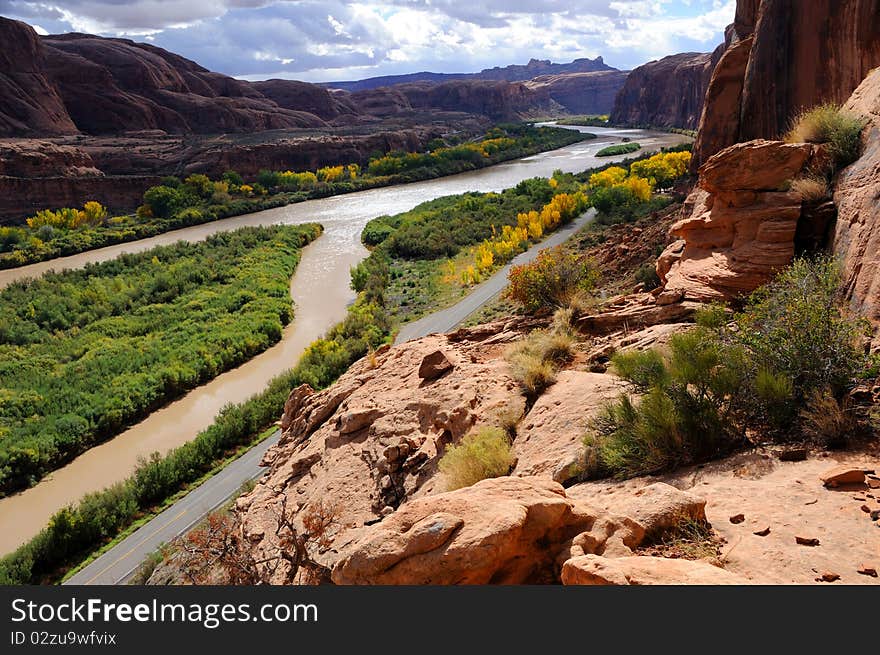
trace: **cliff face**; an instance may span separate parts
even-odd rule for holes
[[[624,85],[628,76],[627,72],[614,70],[610,71],[543,75],[526,82],[526,86],[534,91],[545,94],[554,102],[560,105],[570,112],[576,114],[607,114],[613,106],[618,93]]]
[[[0,50],[0,135],[18,134],[22,136],[72,134],[77,130],[54,86],[46,76],[44,50],[37,34],[26,24],[0,17],[0,43],[4,44]]]
[[[875,70],[857,89],[844,108],[862,115],[870,121],[863,135],[864,149],[861,159],[843,171],[838,180],[834,198],[838,208],[838,218],[834,232],[833,251],[842,262],[845,287],[853,309],[875,321],[880,321],[880,70]]]
[[[880,63],[880,0],[817,0],[809,2],[794,0],[739,0],[734,27],[734,47],[726,52],[710,83],[708,94],[710,110],[704,113],[700,126],[700,136],[695,148],[694,166],[698,166],[716,152],[736,142],[759,138],[777,138],[785,132],[792,118],[799,110],[825,102],[843,103],[870,71]]]
[[[611,117],[613,123],[632,125],[648,125],[696,129],[703,107],[703,102],[713,69],[720,55],[719,50],[712,54],[688,53],[669,56],[657,61],[650,62],[633,70],[617,95]]]
[[[109,134],[148,129],[160,129],[170,133],[204,133],[247,132],[274,129],[325,126],[325,122],[312,113],[282,108],[248,84],[207,70],[188,60],[158,48],[121,39],[110,39],[74,34],[44,38],[48,70],[73,120],[81,131],[93,134]]]

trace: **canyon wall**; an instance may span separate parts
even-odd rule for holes
[[[739,0],[733,31],[732,47],[725,52],[710,82],[706,109],[700,123],[700,133],[695,148],[694,167],[699,166],[715,153],[733,143],[759,138],[773,139],[782,136],[798,111],[825,102],[843,103],[872,69],[880,64],[880,0]]]
[[[697,127],[703,108],[703,102],[713,69],[721,53],[721,48],[714,53],[686,53],[673,55],[643,65],[633,70],[617,95],[611,115],[611,123],[626,125],[672,127],[693,129]]]

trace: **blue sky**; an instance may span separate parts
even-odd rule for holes
[[[378,3],[367,0],[51,0],[0,0],[0,15],[26,21],[43,33],[79,31],[146,41],[181,54],[213,70],[248,79],[278,77],[311,81],[327,81],[429,70],[439,72],[470,72],[493,66],[527,62],[531,57],[561,62],[602,55],[609,64],[625,70],[669,54],[692,51],[710,52],[722,40],[724,26],[733,21],[736,0],[531,0],[384,0]]]

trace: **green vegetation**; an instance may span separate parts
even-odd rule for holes
[[[76,270],[49,274],[39,279],[14,283],[0,292],[0,490],[7,492],[28,486],[75,455],[116,434],[171,399],[241,363],[280,340],[282,328],[292,317],[288,282],[298,262],[300,248],[320,234],[320,226],[250,228],[214,235],[204,242],[175,244]]]
[[[866,124],[866,119],[842,110],[840,106],[832,104],[824,104],[805,111],[794,118],[790,131],[785,137],[786,141],[794,143],[803,142],[825,144],[832,158],[835,170],[842,169],[857,160],[861,153],[861,133]]]
[[[579,193],[582,186],[573,175],[557,172],[551,179],[533,178],[499,193],[468,193],[445,197],[424,203],[407,212],[393,216],[383,216],[369,222],[361,235],[364,242],[373,248],[372,256],[353,271],[356,290],[362,288],[357,281],[365,278],[362,269],[380,260],[386,261],[388,276],[386,296],[388,311],[395,321],[405,322],[461,296],[469,285],[477,282],[548,232],[575,217],[585,206],[585,199]]]
[[[183,180],[173,177],[164,178],[161,184],[145,191],[143,204],[135,215],[108,217],[106,210],[80,218],[92,206],[102,207],[97,203],[88,203],[83,210],[62,209],[57,212],[44,211],[29,219],[26,226],[0,227],[0,268],[9,268],[77,253],[114,244],[142,239],[167,231],[307,200],[463,172],[565,146],[592,137],[576,131],[556,128],[536,128],[523,124],[504,124],[492,129],[481,139],[467,143],[447,146],[441,139],[429,144],[433,149],[425,153],[393,152],[371,158],[363,172],[357,163],[325,167],[313,172],[261,171],[253,181],[245,182],[236,171],[228,171],[217,181],[196,173]]]
[[[80,561],[96,548],[108,542],[151,509],[201,477],[241,445],[253,443],[253,437],[277,419],[292,388],[308,383],[318,390],[327,387],[354,362],[389,339],[390,324],[382,308],[381,286],[376,280],[384,274],[381,266],[375,266],[366,285],[375,293],[362,292],[344,321],[310,346],[293,369],[274,378],[265,390],[242,403],[224,408],[212,424],[189,442],[160,457],[158,453],[141,463],[134,474],[124,482],[97,493],[88,495],[76,505],[61,510],[52,517],[48,526],[30,541],[0,561],[0,584],[36,584],[57,578],[64,568]]]
[[[509,348],[505,354],[510,365],[512,376],[519,384],[531,403],[556,381],[556,373],[563,364],[572,358],[575,344],[575,339],[570,326],[572,309],[561,309],[555,314],[553,326],[547,330],[534,330],[526,337]]]
[[[599,150],[596,154],[597,157],[601,157],[616,156],[633,153],[641,149],[641,147],[638,143],[632,142],[628,142],[610,146]]]
[[[745,443],[747,432],[752,438],[779,439],[801,432],[828,445],[840,444],[859,427],[844,395],[857,381],[875,373],[874,363],[861,345],[865,325],[842,314],[837,305],[840,276],[834,261],[826,259],[799,259],[751,298],[729,326],[724,310],[717,308],[699,313],[695,329],[672,337],[668,352],[653,351],[616,354],[612,361],[618,374],[632,383],[643,394],[637,402],[625,394],[605,407],[586,439],[587,446],[595,453],[600,469],[621,476],[645,474],[712,458]]]
[[[576,126],[609,127],[609,115],[577,115],[558,119],[554,122],[559,125]]]
[[[502,428],[494,427],[486,427],[472,431],[463,437],[459,444],[451,446],[442,457],[439,463],[440,471],[445,475],[447,491],[470,486],[484,479],[506,476],[515,462],[508,436]]]
[[[541,310],[585,305],[587,296],[595,287],[599,277],[599,272],[591,262],[565,250],[562,246],[541,251],[533,262],[512,267],[508,276],[509,284],[505,292],[508,298],[521,304],[529,313]]]

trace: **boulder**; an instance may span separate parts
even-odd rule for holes
[[[368,531],[348,549],[347,554],[333,567],[332,578],[336,584],[513,584],[551,582],[557,577],[557,556],[568,552],[572,539],[601,523],[604,529],[589,541],[589,549],[602,551],[610,532],[625,542],[635,544],[638,537],[628,530],[625,521],[614,522],[602,512],[567,499],[561,485],[543,478],[506,477],[485,480],[464,489],[410,501]]]
[[[731,585],[748,584],[745,579],[706,562],[645,556],[610,558],[594,555],[585,555],[566,561],[562,568],[562,583],[568,585]]]
[[[649,538],[657,537],[667,530],[676,526],[684,519],[706,522],[706,499],[687,491],[683,491],[663,482],[656,482],[643,487],[622,489],[617,493],[608,493],[607,489],[600,492],[595,490],[589,485],[579,485],[569,490],[570,497],[602,508],[615,515],[626,516],[636,523]]]
[[[866,474],[874,473],[873,469],[868,468],[847,466],[845,465],[831,468],[820,475],[820,478],[825,486],[832,488],[840,486],[864,484],[866,478]]]
[[[453,364],[442,351],[437,350],[424,357],[419,367],[418,374],[419,378],[427,380],[433,380],[454,368]]]
[[[601,407],[604,402],[617,396],[625,387],[619,378],[607,375],[566,369],[558,374],[556,383],[541,396],[520,423],[513,446],[517,461],[512,475],[525,476],[545,475],[563,485],[583,474],[586,468],[585,451],[583,440],[590,419]]]

